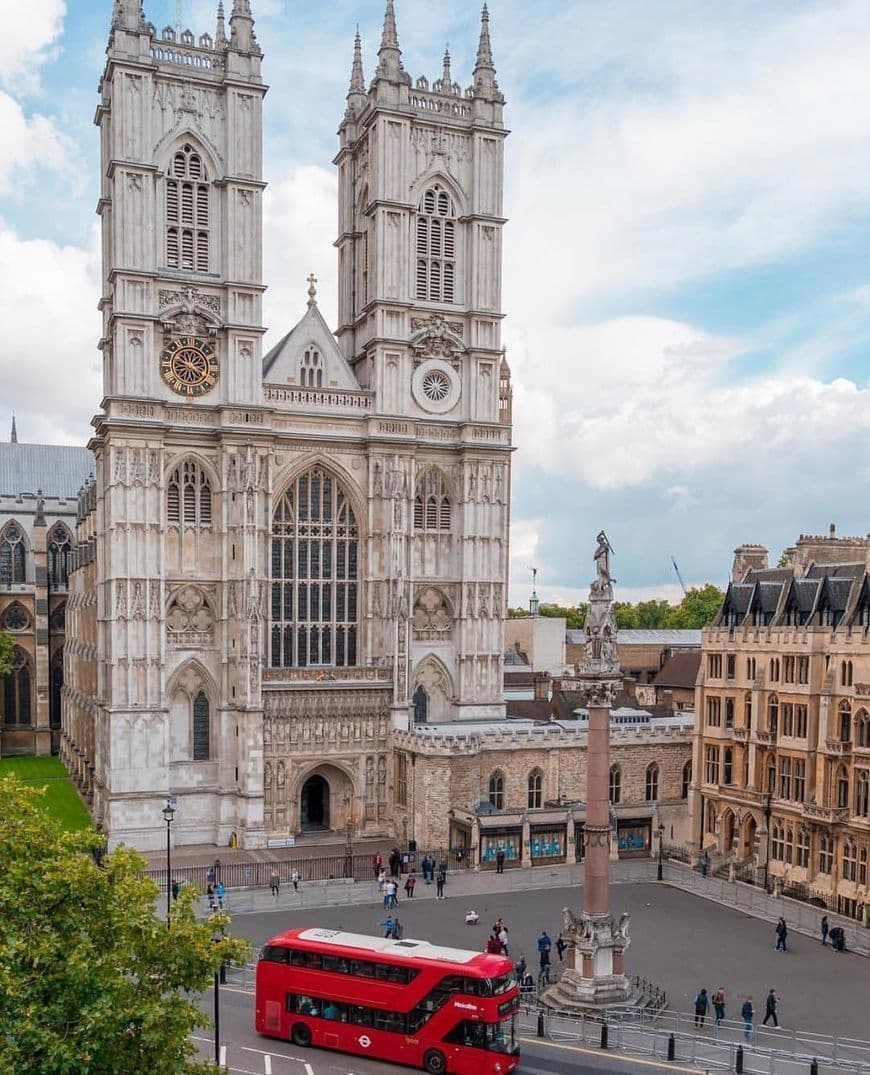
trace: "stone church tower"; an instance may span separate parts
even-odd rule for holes
[[[511,384],[500,346],[503,100],[494,78],[486,9],[472,87],[454,83],[448,56],[437,81],[411,80],[402,67],[392,0],[388,0],[376,75],[366,90],[358,39],[339,155],[339,327],[333,335],[319,310],[313,276],[304,318],[261,360],[262,61],[250,0],[234,0],[228,21],[219,3],[215,35],[154,29],[137,0],[116,0],[97,117],[102,147],[104,400],[94,428],[95,482],[80,495],[75,568],[71,576],[61,752],[111,840],[154,850],[165,838],[161,808],[170,794],[178,801],[172,836],[177,843],[239,843],[252,848],[323,829],[412,837],[402,805],[407,777],[393,748],[393,732],[419,723],[502,716],[502,619],[506,604]]]

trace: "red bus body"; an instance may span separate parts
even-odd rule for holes
[[[298,1046],[312,1045],[414,1066],[439,1075],[505,1075],[519,1065],[516,1022],[519,994],[512,961],[503,956],[437,946],[425,941],[389,939],[315,928],[289,930],[264,945],[256,970],[255,1029],[261,1034],[294,1042]]]

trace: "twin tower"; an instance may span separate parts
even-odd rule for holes
[[[502,717],[502,624],[506,604],[511,438],[509,373],[501,345],[504,102],[495,78],[485,8],[471,86],[461,87],[446,55],[439,79],[413,78],[403,68],[392,0],[387,2],[376,70],[367,86],[357,37],[339,148],[338,325],[333,333],[318,309],[313,277],[303,318],[262,356],[263,61],[250,0],[234,0],[229,18],[219,4],[214,35],[154,29],[137,0],[116,0],[96,120],[102,145],[103,336],[104,399],[94,424],[95,481],[80,496],[76,565],[70,584],[62,753],[108,836],[145,849],[162,847],[164,800],[177,800],[174,842],[262,846],[319,829],[414,837],[407,760],[393,748],[393,731],[438,722]]]

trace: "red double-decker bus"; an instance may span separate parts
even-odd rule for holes
[[[439,946],[420,940],[394,940],[317,928],[286,931],[265,944],[257,966],[255,1027],[259,1033],[305,1046],[312,1045],[419,1067],[434,1075],[505,1075],[519,1064],[516,1016],[519,1006],[519,993],[513,963],[506,957]]]

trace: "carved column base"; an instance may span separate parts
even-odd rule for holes
[[[617,927],[610,914],[589,915],[585,913],[578,919],[571,919],[562,935],[569,945],[567,967],[560,980],[542,993],[540,999],[543,1005],[553,1010],[577,1013],[587,1013],[599,1011],[605,1008],[630,1004],[635,1000],[633,983],[624,973],[624,952],[630,942],[628,934],[628,918],[625,914]]]

